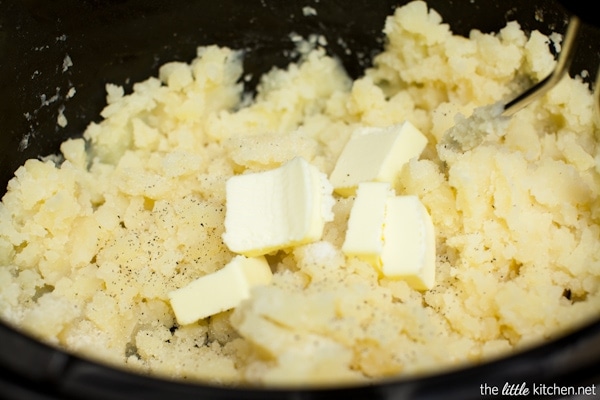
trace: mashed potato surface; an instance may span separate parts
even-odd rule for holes
[[[555,61],[548,50],[549,38],[535,31],[528,37],[514,21],[495,35],[472,31],[469,38],[454,35],[437,13],[418,0],[398,9],[385,22],[386,47],[362,77],[352,82],[339,63],[317,47],[285,69],[274,69],[263,77],[256,96],[249,102],[240,83],[243,53],[219,46],[202,47],[190,63],[172,62],[161,67],[159,75],[138,83],[128,95],[118,86],[108,85],[103,121],[89,125],[82,138],[63,142],[60,157],[29,160],[17,170],[0,205],[0,317],[45,342],[110,364],[166,377],[229,384],[279,385],[361,382],[402,375],[428,373],[489,359],[552,338],[576,327],[600,312],[600,152],[590,89],[580,79],[566,78],[548,94],[512,117],[500,131],[484,135],[476,145],[459,150],[446,145],[445,133],[475,109],[513,97],[526,77],[539,80],[552,70]],[[299,155],[329,175],[351,132],[362,126],[383,127],[408,120],[425,133],[430,142],[422,156],[406,165],[394,186],[397,194],[417,194],[429,212],[435,225],[437,241],[436,285],[431,291],[415,291],[402,281],[381,277],[368,263],[344,256],[341,250],[353,197],[336,197],[334,221],[327,223],[321,240],[268,256],[274,275],[272,285],[257,288],[241,306],[186,326],[177,326],[167,293],[221,268],[235,256],[223,243],[226,180],[235,174],[272,169]]]

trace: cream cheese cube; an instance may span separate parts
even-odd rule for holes
[[[207,317],[236,307],[244,300],[250,297],[251,290],[254,286],[271,284],[272,276],[271,269],[264,257],[249,258],[239,255],[233,258],[226,266],[216,272],[201,277],[183,287],[170,292],[168,296],[177,321],[181,325],[190,324]]]
[[[342,151],[330,176],[330,181],[337,193],[343,196],[348,196],[354,194],[357,186],[360,182],[375,181],[389,182],[393,184],[402,167],[411,159],[420,156],[427,143],[427,139],[411,122],[407,121],[401,124],[393,125],[385,128],[365,127],[355,131]]]
[[[381,256],[382,265],[381,269],[384,276],[395,278],[400,278],[408,282],[416,290],[427,290],[433,288],[435,281],[435,262],[436,258],[435,245],[435,234],[433,224],[430,216],[426,209],[417,196],[407,195],[409,196],[398,196],[387,199],[386,208],[386,221],[383,228],[384,244]]]
[[[355,256],[365,261],[378,268],[381,266],[381,253],[383,249],[383,228],[385,223],[386,211],[386,205],[388,198],[393,197],[395,194],[388,182],[364,182],[359,184],[356,193],[356,197],[350,213],[345,239],[341,250],[348,256]]]
[[[257,256],[321,239],[325,222],[333,220],[332,208],[334,204],[333,189],[326,176],[301,157],[297,157],[278,168],[264,172],[244,174],[232,177],[226,183],[226,209],[224,241],[231,251],[248,256]]]

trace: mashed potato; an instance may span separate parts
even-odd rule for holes
[[[495,35],[472,31],[469,38],[454,35],[436,12],[417,1],[396,10],[385,22],[386,47],[360,79],[352,81],[338,62],[317,47],[285,69],[274,69],[262,78],[256,97],[249,101],[240,83],[243,53],[216,46],[201,47],[191,63],[172,62],[161,67],[159,75],[136,84],[129,95],[120,87],[109,84],[102,122],[90,124],[82,138],[63,142],[60,157],[28,160],[15,174],[0,205],[0,314],[3,320],[48,343],[114,365],[165,377],[229,384],[336,384],[439,371],[447,368],[481,362],[560,335],[597,316],[600,309],[600,153],[590,90],[580,79],[567,78],[542,98],[512,117],[500,132],[491,132],[461,151],[446,145],[446,132],[476,108],[512,98],[526,79],[540,80],[555,67],[547,37],[535,31],[528,37],[514,21]],[[268,256],[274,275],[272,285],[258,287],[241,306],[186,326],[177,326],[167,293],[226,265],[234,255],[223,243],[226,180],[235,174],[272,169],[299,155],[329,175],[350,134],[360,126],[384,127],[407,120],[427,135],[429,143],[423,155],[406,165],[394,186],[397,194],[417,194],[431,215],[437,235],[436,285],[431,291],[414,291],[403,281],[380,277],[370,265],[340,252],[354,197],[336,197],[334,221],[327,223],[321,240]]]

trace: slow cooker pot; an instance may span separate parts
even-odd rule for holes
[[[98,119],[104,103],[104,85],[109,82],[123,85],[128,91],[135,82],[156,74],[160,65],[172,60],[190,61],[199,45],[218,44],[246,50],[245,68],[254,78],[245,83],[247,91],[252,91],[259,76],[274,66],[284,66],[290,62],[289,51],[294,48],[288,34],[295,32],[305,36],[316,32],[328,38],[327,51],[341,59],[351,77],[357,78],[383,45],[381,31],[385,17],[404,2],[391,0],[367,1],[312,0],[292,1],[110,0],[0,0],[0,186],[3,191],[14,172],[25,160],[58,152],[60,143],[68,138],[80,136],[87,124]],[[40,343],[0,322],[0,398],[15,399],[275,399],[317,399],[340,395],[349,398],[390,399],[471,399],[495,396],[490,392],[482,393],[483,387],[502,387],[506,384],[534,383],[563,386],[600,384],[600,323],[599,319],[562,338],[486,364],[435,375],[393,380],[372,385],[309,390],[233,389],[206,385],[175,382],[143,376],[105,366]],[[488,32],[500,30],[508,20],[518,20],[525,30],[564,32],[569,13],[553,1],[431,0],[427,3],[439,12],[455,33],[466,35],[473,28]],[[600,58],[600,32],[586,24],[583,29],[571,71],[577,73],[585,69],[590,83],[594,81]],[[63,111],[69,122],[63,129],[56,125],[56,115]],[[312,6],[318,13],[310,18],[303,17],[302,8]],[[351,51],[339,46],[341,37]],[[77,96],[68,95],[71,88],[76,90]]]

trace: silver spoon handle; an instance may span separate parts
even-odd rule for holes
[[[559,82],[569,70],[569,68],[574,57],[577,37],[580,31],[580,19],[573,14],[570,18],[558,58],[556,66],[552,73],[514,99],[505,104],[502,116],[511,116],[529,104],[536,99],[542,96]]]

